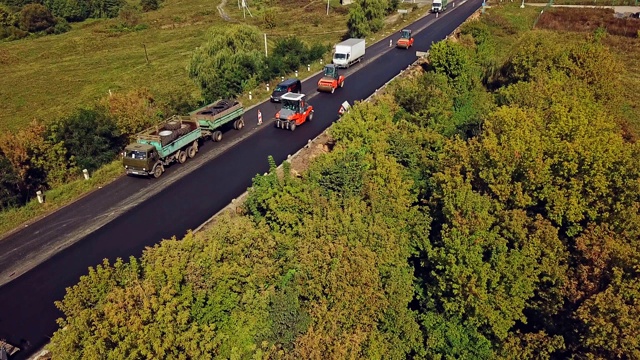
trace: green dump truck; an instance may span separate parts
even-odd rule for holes
[[[184,163],[188,158],[193,158],[197,154],[199,146],[199,140],[208,137],[215,141],[220,141],[222,137],[221,127],[226,124],[232,122],[235,129],[239,130],[244,127],[243,113],[244,109],[239,102],[231,100],[222,100],[203,107],[192,112],[187,116],[174,116],[153,127],[147,129],[137,134],[135,142],[128,145],[125,149],[123,157],[123,164],[127,175],[135,175],[160,177],[167,166],[174,162]]]

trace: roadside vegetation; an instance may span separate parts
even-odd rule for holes
[[[539,12],[508,4],[492,6],[483,16],[464,25],[458,35],[431,47],[429,60],[389,87],[371,102],[358,104],[331,129],[332,151],[315,159],[303,174],[293,174],[287,162],[279,172],[271,159],[271,173],[256,177],[240,216],[225,215],[200,233],[167,240],[146,251],[140,259],[108,261],[88,271],[57,305],[64,313],[50,347],[55,358],[264,358],[268,359],[393,358],[553,359],[637,358],[640,353],[640,295],[639,266],[640,144],[635,141],[638,109],[628,106],[627,91],[640,91],[639,82],[629,80],[629,54],[622,55],[616,37],[601,30],[568,33],[532,28]],[[632,50],[639,39],[625,38]]]

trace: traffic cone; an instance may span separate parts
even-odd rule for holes
[[[261,125],[262,123],[262,115],[260,110],[258,110],[257,113],[257,117],[258,121],[257,125]]]

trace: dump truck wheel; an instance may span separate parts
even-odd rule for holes
[[[291,123],[289,128],[291,131],[295,131],[296,127],[296,124],[295,123]]]
[[[161,136],[161,142],[162,146],[164,146],[174,141],[177,135],[174,131],[170,135],[166,136]]]
[[[181,150],[180,150],[176,156],[179,163],[182,164],[187,161],[187,156],[185,152]]]
[[[218,142],[222,140],[222,132],[220,131],[215,131],[212,136],[213,140],[216,142]]]
[[[154,178],[158,178],[162,175],[163,171],[162,166],[157,164],[153,171],[153,174]]]
[[[308,117],[308,121],[312,121],[313,119],[314,111],[311,111]]]
[[[331,89],[331,94],[333,94],[335,90],[335,89],[333,86]]]
[[[175,130],[180,129],[181,125],[179,122],[175,121],[171,121],[165,124],[165,129],[170,130]]]
[[[189,158],[194,158],[197,152],[197,150],[194,146],[190,146],[187,150],[187,154]]]
[[[239,130],[243,128],[245,124],[244,123],[243,117],[242,119],[241,117],[238,121],[238,125],[237,129]]]
[[[340,84],[340,88],[343,88],[344,84],[344,79]]]

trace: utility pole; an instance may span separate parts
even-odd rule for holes
[[[326,14],[329,15],[329,0],[327,0],[327,5]]]
[[[267,35],[268,34],[264,33],[264,37],[265,53],[265,57],[268,57],[267,46]]]
[[[522,4],[521,4],[520,8],[523,9],[525,8],[524,1],[525,0],[522,0]]]

